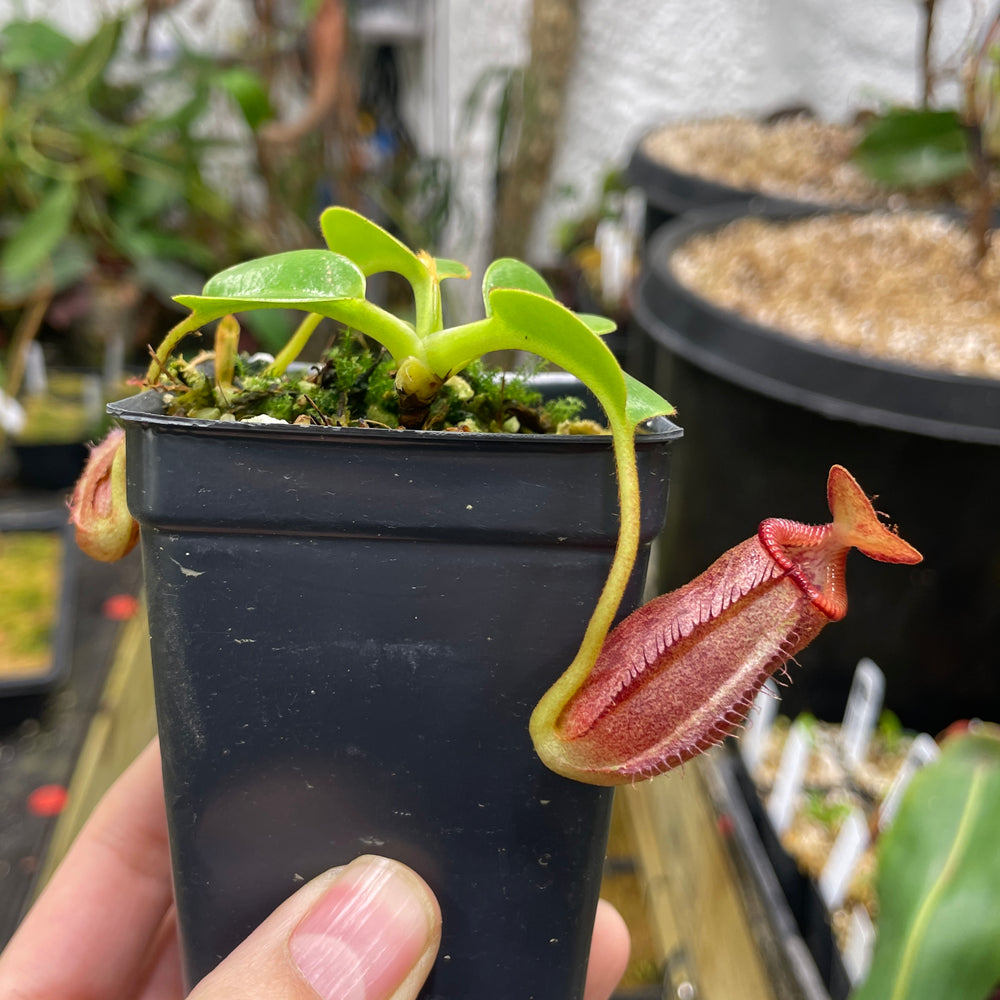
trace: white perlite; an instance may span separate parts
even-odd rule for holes
[[[978,268],[972,266],[972,241],[961,226],[941,217],[923,213],[876,213],[868,215],[831,215],[784,224],[755,218],[741,219],[713,233],[693,237],[670,262],[678,280],[712,302],[761,325],[770,326],[799,339],[857,351],[862,355],[963,374],[1000,378],[1000,265],[994,250]]]

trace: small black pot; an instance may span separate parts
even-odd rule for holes
[[[617,495],[609,439],[238,425],[162,416],[156,398],[148,394],[111,408],[126,425],[130,508],[140,523],[178,910],[189,982],[203,977],[302,881],[364,853],[388,855],[413,866],[436,891],[445,919],[440,956],[422,996],[442,1000],[580,997],[604,855],[610,793],[556,776],[538,761],[528,735],[529,712],[573,656],[608,569],[618,528]],[[680,429],[658,420],[655,432],[637,437],[644,499],[643,552],[625,604],[638,603],[647,551],[665,516],[669,450]]]
[[[794,682],[782,698],[791,713],[805,708],[825,718],[839,718],[857,660],[870,655],[888,676],[889,706],[911,727],[936,732],[958,718],[1000,715],[1000,681],[994,665],[1000,637],[1000,524],[995,512],[1000,479],[1000,381],[925,371],[800,341],[746,321],[703,300],[674,280],[669,263],[673,252],[695,233],[721,226],[742,213],[736,206],[698,213],[662,228],[651,242],[632,308],[636,323],[655,353],[655,372],[637,372],[676,404],[688,441],[673,474],[672,515],[663,544],[661,590],[674,587],[696,575],[724,550],[749,536],[764,517],[781,516],[820,523],[829,521],[823,489],[831,464],[843,463],[888,511],[904,537],[924,553],[924,563],[914,568],[889,567],[853,554],[848,563],[849,612],[845,622],[831,625],[797,658],[806,670],[792,669]]]

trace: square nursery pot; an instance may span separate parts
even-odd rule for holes
[[[560,778],[539,763],[528,735],[528,720],[535,703],[572,659],[608,571],[618,530],[617,490],[610,439],[244,425],[164,416],[154,393],[111,406],[126,428],[129,506],[140,525],[178,912],[188,982],[199,981],[302,881],[368,852],[389,856],[413,866],[437,893],[445,921],[440,955],[422,996],[438,1000],[581,997],[605,848],[611,791]],[[642,552],[622,610],[638,603],[650,544],[665,521],[670,446],[681,430],[662,419],[636,438],[644,503]]]

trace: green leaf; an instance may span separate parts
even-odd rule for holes
[[[554,300],[554,295],[549,285],[538,272],[522,261],[512,258],[499,258],[491,263],[484,274],[483,285],[483,297],[487,315],[491,315],[491,293],[497,289],[517,289],[534,293]]]
[[[327,250],[307,249],[285,252],[238,264],[217,274],[206,283],[201,296],[176,296],[175,301],[191,309],[204,323],[228,313],[254,309],[293,308],[322,313],[324,305],[341,300],[364,299],[365,277],[354,263],[340,255]]]
[[[60,81],[60,88],[66,94],[79,95],[85,92],[102,77],[116,50],[122,31],[124,22],[119,18],[104,22],[91,38],[75,47],[66,60],[64,72]]]
[[[615,321],[607,317],[595,314],[583,313],[575,314],[595,333],[602,335],[614,332],[617,328]]]
[[[47,193],[36,210],[29,215],[6,243],[0,255],[0,268],[14,280],[31,274],[42,267],[68,232],[77,202],[77,187],[71,184],[59,184]]]
[[[23,302],[44,287],[56,293],[66,290],[80,280],[93,268],[94,260],[92,248],[86,241],[71,234],[56,246],[50,257],[51,268],[43,267],[23,274],[13,273],[0,262],[0,299],[12,302]]]
[[[894,186],[919,187],[947,181],[971,169],[967,143],[958,115],[955,111],[937,111],[900,109],[891,111],[878,118],[855,148],[853,159],[863,171],[876,181]]]
[[[439,282],[420,258],[384,229],[358,213],[342,207],[336,206],[325,209],[320,219],[322,233],[329,249],[353,261],[365,276],[384,271],[396,272],[403,276],[413,288],[417,336],[422,337],[442,326]],[[397,350],[391,345],[385,344],[395,356]]]
[[[214,82],[236,102],[250,128],[255,130],[264,122],[275,117],[266,85],[258,74],[247,68],[236,66],[217,74]]]
[[[6,25],[0,32],[0,67],[11,72],[17,72],[29,67],[56,65],[64,61],[75,46],[73,41],[45,21],[15,21]]]
[[[871,972],[853,1000],[983,1000],[1000,980],[1000,852],[997,848],[997,831],[1000,827],[1000,737],[995,726],[946,740],[940,758],[920,771],[911,782],[898,813],[880,844],[877,883],[879,902],[878,935]]]
[[[470,361],[492,351],[518,349],[534,353],[574,374],[594,390],[603,404],[608,404],[624,416],[626,395],[623,374],[618,363],[601,338],[592,332],[575,314],[560,303],[546,295],[517,288],[495,287],[489,294],[487,319],[432,335],[424,342],[426,362],[439,374],[458,371]]]
[[[469,278],[470,274],[469,268],[464,264],[455,260],[444,258],[435,258],[435,265],[438,278],[442,280],[446,278],[460,278],[465,279]]]
[[[329,249],[353,261],[366,277],[382,271],[394,271],[404,276],[415,287],[425,284],[431,279],[427,268],[411,250],[381,227],[359,214],[343,207],[337,206],[325,209],[320,218],[321,231]]]
[[[627,395],[626,409],[630,423],[634,426],[658,416],[670,416],[676,413],[676,408],[664,398],[653,390],[626,373],[624,373]]]
[[[235,265],[213,276],[204,286],[203,296],[243,298],[283,305],[288,303],[337,298],[364,297],[365,278],[353,262],[336,253],[317,249],[305,249],[276,254]]]

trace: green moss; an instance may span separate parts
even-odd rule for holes
[[[241,421],[261,414],[290,422],[306,415],[312,422],[344,426],[373,423],[394,428],[400,425],[395,365],[388,353],[350,330],[339,337],[314,367],[285,376],[269,375],[266,362],[240,358],[235,366],[234,387],[225,397],[213,392],[210,378],[184,361],[171,361],[163,378],[168,390],[168,412],[193,416],[220,406]],[[530,373],[498,373],[480,361],[475,361],[457,377],[447,380],[422,417],[424,429],[471,429],[510,433],[554,433],[560,424],[575,419],[585,407],[583,401],[568,396],[545,403],[541,394],[527,382]]]

